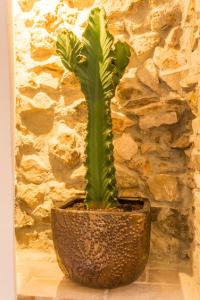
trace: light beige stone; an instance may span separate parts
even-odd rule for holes
[[[53,202],[51,200],[47,200],[45,201],[41,204],[36,207],[33,211],[32,213],[34,217],[38,218],[36,219],[42,219],[40,220],[48,219],[49,221],[50,216],[51,208],[53,208]]]
[[[58,119],[63,118],[70,127],[75,128],[78,124],[87,122],[87,105],[85,99],[80,99],[76,100],[71,104],[64,108],[62,107],[57,111]]]
[[[151,90],[140,81],[136,76],[137,68],[130,68],[124,75],[120,82],[117,92],[117,99],[119,99],[122,106],[125,107],[127,106],[130,107],[129,103],[130,105],[131,103],[131,107],[140,105],[140,101],[143,106],[146,102],[146,104],[149,102],[154,102],[156,97],[157,97],[157,93]],[[129,111],[128,109],[127,114]],[[157,101],[159,100],[158,98]]]
[[[146,32],[146,33],[138,35],[133,36],[133,37],[130,42],[137,56],[144,55],[142,54],[147,54],[159,44],[160,40],[160,36],[158,33],[154,32]]]
[[[158,72],[154,64],[152,59],[147,59],[142,66],[140,66],[137,70],[137,76],[141,82],[147,86],[154,91],[157,92],[159,91],[159,83]]]
[[[132,159],[137,152],[138,150],[138,145],[130,135],[126,133],[123,133],[122,136],[114,140],[114,147],[115,155],[120,157],[123,160],[127,161]]]
[[[31,155],[23,156],[22,160],[20,165],[21,173],[23,177],[26,181],[27,183],[31,183],[38,184],[48,181],[48,172],[49,172],[48,168],[42,159],[38,156],[34,154],[35,155]]]
[[[176,176],[169,175],[165,174],[156,174],[158,175],[153,175],[147,180],[149,187],[150,191],[153,195],[155,200],[158,201],[174,201],[178,200],[178,183],[176,177]]]
[[[124,22],[120,21],[116,21],[115,23],[110,23],[108,24],[108,28],[109,30],[112,34],[113,35],[123,34],[125,29],[125,27]]]
[[[37,111],[50,110],[55,106],[55,102],[45,93],[41,92],[38,92],[33,98],[25,97],[27,96],[22,96],[20,99],[20,109],[19,109],[21,113],[24,113],[28,111]]]
[[[191,90],[195,88],[198,83],[199,78],[199,74],[188,74],[187,76],[183,77],[180,81],[180,86],[187,91],[187,90]]]
[[[47,73],[59,76],[61,73],[61,76],[64,72],[64,68],[60,59],[57,55],[53,55],[48,58],[44,60],[36,61],[34,60],[30,62],[30,65],[28,69],[29,73],[26,76],[25,81],[31,72],[32,76],[30,77],[35,77],[35,79],[37,82],[38,74],[45,72],[49,72]],[[21,79],[20,82],[21,84]]]
[[[150,114],[145,116],[141,116],[139,121],[139,125],[141,129],[148,129],[154,127],[159,127],[159,126],[167,124],[168,125],[172,124],[177,123],[178,120],[176,112],[165,112],[167,113],[157,114]]]
[[[133,8],[134,4],[139,4],[143,2],[142,0],[125,0],[127,1],[121,0],[111,0],[107,1],[108,0],[104,1],[106,2],[105,5],[106,11],[109,17],[115,18],[123,14],[124,13],[128,12],[129,10]],[[101,2],[100,0],[100,4],[102,4]]]
[[[181,66],[183,62],[183,58],[181,54],[180,54],[178,50],[172,48],[168,48],[156,47],[154,53],[153,60],[156,66],[161,70],[169,69],[173,69],[177,68]]]
[[[19,206],[17,206],[15,212],[15,228],[18,229],[26,227],[29,227],[34,225],[34,219],[24,211],[23,212]]]
[[[179,68],[167,70],[160,71],[159,76],[172,90],[177,91],[180,93],[181,93],[181,89],[180,82],[182,78],[187,75],[188,71],[188,67],[187,65]]]
[[[55,54],[55,42],[53,38],[45,29],[41,28],[35,28],[35,29],[31,31],[31,39],[30,43],[31,49],[31,54],[33,58],[37,58],[41,59],[42,58],[46,58],[53,54]]]
[[[191,165],[191,167],[197,171],[200,171],[200,150],[195,148],[192,150]]]
[[[31,98],[30,97],[20,96],[18,107],[18,111],[20,114],[22,123],[26,127],[29,132],[34,134],[35,135],[40,135],[48,133],[52,129],[53,125],[54,117],[54,109],[55,103],[46,93],[40,92],[39,92]],[[38,124],[43,124],[39,127]]]
[[[149,0],[149,3],[151,7],[155,7],[159,5],[163,5],[163,4],[168,2],[170,0]]]
[[[19,90],[19,93],[24,95],[32,97],[36,93],[39,88],[39,86],[37,82],[37,77],[35,73],[33,72],[27,72],[23,71],[25,72],[19,72],[19,74],[17,74],[16,81],[16,85]]]
[[[195,184],[198,189],[200,189],[200,173],[196,171],[194,173],[194,178]]]
[[[48,184],[48,192],[45,198],[48,199],[50,199],[56,207],[57,207],[64,204],[62,203],[65,203],[74,199],[81,198],[85,197],[84,196],[84,191],[79,189],[71,188],[67,188],[65,183],[64,182],[50,181]]]
[[[57,130],[57,133],[50,142],[49,148],[49,152],[50,158],[54,160],[56,162],[61,163],[64,167],[73,168],[77,166],[80,162],[81,156],[80,150],[80,146],[78,144],[78,137],[75,131],[66,126],[65,126],[60,125]]]
[[[55,9],[53,10],[51,6],[49,6],[50,9],[45,10],[45,12],[41,18],[35,22],[35,26],[38,27],[46,29],[49,33],[54,32],[55,32],[60,24],[59,15],[59,11]]]
[[[193,254],[193,267],[195,282],[197,282],[198,286],[197,285],[198,292],[196,300],[198,300],[198,299],[200,295],[199,289],[200,281],[200,270],[199,266],[200,256],[200,249],[199,244],[195,243],[195,246]],[[198,223],[197,223],[198,225],[197,226],[200,224]]]
[[[17,187],[17,197],[32,209],[33,209],[39,205],[40,203],[44,201],[45,193],[48,190],[45,185],[27,184],[18,184]]]
[[[199,116],[193,120],[192,123],[192,128],[195,135],[200,135],[200,116]]]
[[[132,127],[132,126],[137,124],[137,122],[136,121],[129,118],[124,114],[120,112],[112,111],[112,124],[113,132],[116,133],[121,133],[127,128]]]
[[[167,256],[169,259],[169,261],[176,261],[179,254],[180,245],[180,241],[174,237],[167,234],[163,234],[161,230],[154,224],[152,224],[151,233],[151,247],[152,257],[157,260],[163,261]],[[168,247],[166,249],[166,245],[167,243]]]
[[[131,170],[125,166],[121,164],[116,164],[116,175],[117,183],[120,188],[125,189],[135,188],[139,186],[139,177],[137,173],[135,171]]]
[[[42,88],[49,90],[51,93],[51,89],[53,89],[58,90],[58,89],[60,85],[60,79],[56,72],[52,73],[48,72],[42,72],[38,75],[37,76],[37,82],[40,86],[41,89],[44,89]]]
[[[73,73],[69,72],[65,72],[63,75],[63,77],[61,79],[61,85],[60,90],[64,98],[65,103],[69,105],[70,104],[71,104],[75,101],[81,99],[85,98],[84,97],[83,93],[81,91],[80,84],[78,80]]]
[[[171,48],[174,48],[178,46],[180,41],[180,39],[182,32],[182,28],[179,26],[175,26],[177,27],[172,28],[167,37],[165,41],[166,45]]]
[[[69,6],[70,7],[74,8],[83,9],[86,7],[87,7],[91,6],[94,2],[94,0],[83,0],[85,1],[79,0],[65,0],[65,1]]]
[[[37,147],[34,139],[33,136],[29,135],[25,135],[20,133],[21,132],[17,132],[16,145],[20,152],[26,154],[30,154],[34,152],[35,151],[40,150]]]
[[[199,227],[200,223],[200,209],[197,205],[195,208],[194,217],[195,218],[194,223],[195,227],[194,225],[194,231],[195,241],[197,245],[200,245],[200,225]]]
[[[26,12],[31,10],[32,9],[34,4],[37,0],[18,0],[18,3],[22,10]]]
[[[136,75],[137,68],[129,68],[125,74],[123,76],[119,84],[119,90],[125,89],[129,89],[133,88],[134,89],[139,90],[141,89],[141,85]]]
[[[188,148],[191,144],[190,136],[189,133],[185,133],[183,134],[176,140],[172,143],[171,147],[174,148],[182,149],[183,148]]]
[[[157,101],[150,103],[147,102],[146,106],[144,100],[144,105],[138,105],[138,107],[131,109],[133,108],[130,108],[129,113],[133,113],[139,116],[143,116],[147,115],[156,114],[165,113],[171,111],[175,111],[180,109],[181,112],[181,110],[180,106],[175,103],[171,102],[161,102]]]
[[[84,190],[86,185],[85,175],[86,173],[86,167],[82,164],[73,171],[72,172],[69,179],[68,178],[68,182],[66,182],[66,186],[71,188],[73,187],[77,189]]]
[[[151,30],[154,31],[159,31],[164,30],[169,27],[179,24],[181,20],[181,17],[182,15],[180,6],[173,1],[168,1],[165,5],[159,6],[153,9],[151,13]]]

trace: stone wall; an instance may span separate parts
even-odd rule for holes
[[[192,136],[192,121],[197,113],[197,97],[198,93],[197,80],[199,57],[197,10],[198,0],[175,0],[171,1],[161,0],[104,0],[100,1],[88,0],[17,0],[16,7],[15,27],[16,31],[16,76],[17,86],[16,113],[17,140],[16,151],[16,236],[20,246],[40,247],[47,248],[52,246],[49,213],[52,206],[60,204],[69,199],[75,198],[82,194],[85,186],[84,175],[84,140],[87,116],[85,101],[76,78],[70,72],[65,72],[55,52],[55,42],[57,34],[64,28],[71,29],[80,35],[85,26],[89,10],[94,6],[104,6],[108,16],[110,30],[116,38],[127,41],[132,49],[131,60],[112,102],[112,111],[117,179],[119,196],[146,196],[150,198],[153,209],[151,253],[153,257],[173,260],[178,258],[187,259],[190,255],[190,246],[192,239],[192,210],[193,200],[192,191],[194,187],[193,176],[193,167],[190,160],[193,141]]]

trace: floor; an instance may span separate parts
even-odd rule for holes
[[[167,264],[150,261],[146,268],[145,272],[141,276],[136,282],[126,286],[110,290],[101,290],[84,287],[79,285],[64,277],[57,264],[54,253],[41,252],[32,250],[21,250],[17,252],[16,264],[17,268],[17,282],[18,300],[200,300],[200,288],[194,283],[192,278],[190,275],[190,267],[187,263]]]

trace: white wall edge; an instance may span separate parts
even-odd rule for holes
[[[13,157],[14,135],[14,102],[15,93],[14,74],[14,63],[13,30],[12,5],[12,0],[0,0],[0,34],[1,38],[0,47],[0,298],[3,300],[12,300],[16,299],[15,253],[14,230],[14,161]]]

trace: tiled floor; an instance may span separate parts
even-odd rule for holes
[[[48,253],[29,250],[21,250],[17,252],[17,258],[16,262],[17,266],[17,278],[18,300],[200,300],[200,290],[198,286],[194,284],[192,277],[189,274],[190,270],[189,265],[185,263],[177,264],[172,264],[156,263],[150,261],[145,271],[140,278],[136,282],[126,286],[110,290],[103,290],[93,289],[81,286],[73,282],[69,279],[64,278],[62,273],[57,265],[54,253]]]

